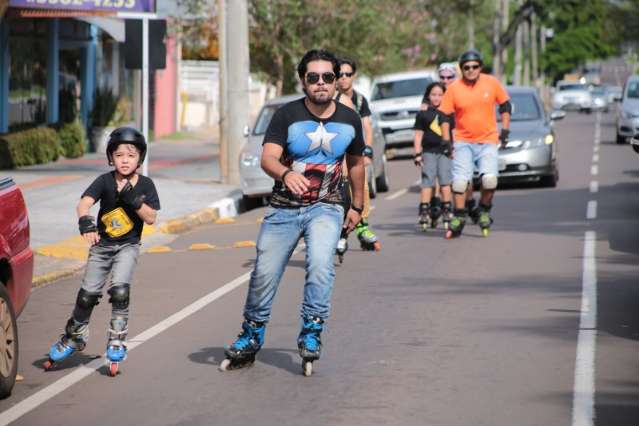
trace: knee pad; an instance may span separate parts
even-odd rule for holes
[[[130,286],[127,284],[112,286],[109,290],[110,297],[109,301],[112,305],[113,309],[120,310],[126,310],[129,304]]]
[[[482,189],[491,190],[493,190],[497,188],[498,179],[497,176],[491,175],[482,175],[481,180],[482,185]]]
[[[91,293],[81,288],[78,293],[74,310],[73,317],[77,322],[82,323],[88,323],[90,317],[93,309],[98,304],[102,294]]]
[[[452,186],[452,191],[456,193],[461,194],[465,193],[468,185],[468,181],[462,181],[456,180],[458,181],[453,181]]]

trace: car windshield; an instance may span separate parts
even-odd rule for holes
[[[633,81],[628,84],[627,95],[628,98],[639,98],[639,81]]]
[[[421,96],[424,94],[426,88],[432,81],[432,79],[427,77],[420,78],[417,78],[393,81],[376,83],[371,97],[372,101],[400,97]]]
[[[274,114],[283,104],[276,104],[272,105],[268,105],[264,106],[260,112],[253,131],[253,135],[263,135],[268,127]]]
[[[511,121],[522,121],[539,120],[541,117],[540,107],[534,95],[530,93],[516,93],[511,95],[510,101],[512,106],[512,110]],[[501,120],[501,116],[498,111],[497,114],[498,120]]]
[[[595,87],[597,88],[593,88],[592,93],[594,95],[603,96],[606,94],[606,90],[604,88],[600,87]]]
[[[587,90],[587,86],[583,84],[580,84],[577,83],[573,84],[562,84],[558,86],[558,90],[560,91],[571,90]]]

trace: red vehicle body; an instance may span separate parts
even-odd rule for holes
[[[0,178],[0,281],[6,288],[9,294],[16,317],[21,313],[28,299],[31,289],[33,273],[33,253],[30,247],[30,233],[28,215],[23,196],[17,185],[9,178]]]

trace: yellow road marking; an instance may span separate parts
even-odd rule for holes
[[[166,246],[156,246],[149,248],[147,251],[147,253],[167,253],[172,251],[172,249],[170,247]]]
[[[189,250],[195,250],[193,251],[204,250],[212,250],[216,248],[216,247],[217,246],[206,243],[197,243],[190,245]]]

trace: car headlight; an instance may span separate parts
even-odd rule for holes
[[[247,152],[243,152],[240,157],[241,164],[247,167],[256,167],[259,163],[259,157],[251,153]]]
[[[549,145],[553,143],[554,141],[554,136],[551,134],[547,134],[543,139],[543,143],[547,145]]]

